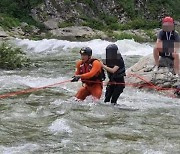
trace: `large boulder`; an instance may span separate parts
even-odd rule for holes
[[[127,74],[126,78],[126,82],[132,84],[137,87],[146,89],[150,90],[169,91],[170,89],[170,93],[174,94],[175,87],[177,87],[177,85],[180,85],[180,78],[178,78],[174,75],[173,62],[173,61],[168,58],[161,58],[160,61],[160,66],[158,70],[159,71],[154,71],[154,61],[152,53],[151,55],[149,55],[140,59],[139,62],[138,62],[127,70],[126,74]]]
[[[99,37],[97,38],[106,38],[107,36],[102,32],[96,30],[92,30],[91,28],[84,26],[72,26],[70,27],[61,28],[55,29],[50,31],[53,35],[54,36],[61,39],[75,40],[80,39],[84,40],[86,39]]]

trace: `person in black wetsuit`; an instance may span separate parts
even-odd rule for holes
[[[154,49],[153,53],[155,62],[155,66],[156,65],[154,70],[157,71],[159,66],[159,56],[171,59],[173,62],[174,72],[177,77],[178,77],[180,72],[179,71],[179,52],[178,54],[180,38],[177,32],[175,31],[174,20],[172,17],[164,17],[162,21],[162,29],[158,34],[156,43]]]
[[[105,97],[104,103],[105,102],[110,102],[114,105],[117,104],[117,100],[125,87],[125,82],[124,78],[125,74],[125,68],[124,61],[121,55],[118,51],[118,48],[116,44],[111,44],[106,47],[106,65],[104,64],[102,64],[102,66],[107,72],[109,80],[109,82],[106,88]]]

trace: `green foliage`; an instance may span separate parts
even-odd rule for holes
[[[89,5],[91,8],[95,8],[95,4],[93,0],[79,0],[82,2]]]
[[[114,38],[118,40],[127,39],[133,39],[138,42],[144,42],[145,39],[142,37],[136,35],[125,33],[116,34],[118,33],[114,34],[114,33],[109,34],[114,37]]]
[[[105,29],[105,26],[103,22],[97,19],[91,18],[89,18],[84,16],[80,18],[83,19],[84,22],[81,24],[84,26],[88,26],[94,29],[102,30]]]
[[[104,21],[107,25],[111,25],[113,23],[117,23],[118,21],[117,17],[105,14],[101,14],[100,13],[99,18]]]
[[[149,29],[156,28],[160,25],[159,24],[157,21],[149,21],[142,19],[138,18],[134,20],[129,22],[128,25],[129,23],[130,28],[137,29]]]
[[[180,1],[178,0],[174,0],[172,1],[167,1],[167,2],[169,5],[169,9],[171,10],[172,14],[173,17],[178,20],[179,18],[180,20]],[[172,6],[173,6],[173,7],[172,8]]]
[[[6,43],[2,43],[0,46],[0,68],[5,69],[14,69],[19,68],[26,67],[30,65],[30,62],[28,58],[26,57],[24,52],[19,48],[14,48]]]
[[[132,0],[115,0],[116,8],[122,10],[123,15],[128,16],[129,22],[123,24],[119,23],[118,17],[115,15],[108,15],[108,13],[98,9],[96,1],[92,0],[63,0],[66,7],[71,5],[76,6],[77,11],[79,11],[81,20],[77,20],[76,17],[72,17],[72,19],[59,23],[59,27],[62,28],[74,25],[82,21],[81,25],[88,26],[92,28],[105,31],[110,30],[118,30],[139,29],[150,30],[155,28],[160,27],[159,19],[158,19],[161,12],[165,7],[165,12],[169,15],[173,17],[177,20],[180,19],[180,0],[153,0],[143,1],[145,6],[137,9],[135,5],[136,1]],[[31,9],[37,6],[42,3],[45,3],[44,0],[0,0],[0,26],[7,29],[14,27],[19,26],[21,22],[25,22],[30,25],[34,25],[44,31],[45,27],[33,20],[31,16]],[[26,31],[31,32],[31,27],[27,27]],[[81,6],[87,6],[85,7],[81,7],[76,3],[86,4]],[[148,31],[150,37],[154,38],[153,34]],[[45,18],[49,15],[45,11],[44,18]],[[95,15],[96,16],[91,16],[91,10]],[[149,12],[148,13],[148,20],[147,15],[145,11]],[[89,9],[85,11],[83,10],[84,8]],[[54,0],[50,1],[53,2],[57,2]]]
[[[135,13],[135,11],[134,0],[117,0],[117,1],[122,8],[123,6],[124,11],[128,14],[128,16],[132,19],[137,16]]]
[[[152,30],[145,30],[146,35],[148,35],[152,41],[156,41],[157,37],[155,33],[154,34]]]
[[[147,1],[147,8],[149,13],[150,11],[150,17],[153,19],[157,19],[157,18],[159,14],[159,12],[161,12],[164,8],[165,10],[165,15],[168,15],[173,17],[177,20],[180,19],[180,1],[178,0],[155,0],[157,1],[153,0],[149,0],[151,1]],[[143,15],[142,13],[141,15]]]
[[[3,14],[0,14],[0,26],[5,29],[9,29],[10,28],[19,26],[20,24],[19,20],[15,18],[7,16]]]
[[[119,24],[117,21],[116,23],[112,23],[112,24],[108,26],[111,30],[121,30],[136,29],[151,29],[159,27],[159,23],[156,21],[149,21],[141,19],[138,18],[138,19],[133,20],[125,24]]]
[[[63,28],[67,27],[74,26],[74,23],[72,22],[67,21],[65,22],[60,22],[58,25],[59,28]]]
[[[8,28],[11,28],[17,25],[18,22],[26,22],[30,24],[35,25],[36,23],[32,18],[30,15],[31,9],[39,4],[43,2],[43,0],[0,0],[0,13],[1,15],[4,14],[3,16],[4,20],[0,23],[2,26],[6,26],[6,24]],[[17,23],[13,23],[12,19],[13,20],[15,20],[13,21]]]
[[[158,21],[154,20],[152,21],[144,20],[146,19],[137,18],[133,20],[128,22],[129,23],[121,24],[119,23],[117,18],[114,16],[110,16],[105,14],[101,14],[96,18],[92,18],[84,17],[80,18],[84,20],[84,21],[82,25],[84,26],[88,26],[95,29],[102,30],[109,30],[107,29],[114,30],[120,30],[137,29],[151,29],[156,28],[160,26]]]
[[[65,5],[67,5],[71,4],[71,0],[64,0]]]

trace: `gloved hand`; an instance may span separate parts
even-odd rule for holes
[[[77,82],[80,78],[80,76],[74,76],[71,78],[74,78],[70,81],[73,82]]]

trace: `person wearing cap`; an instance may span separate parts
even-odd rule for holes
[[[105,64],[102,63],[103,68],[106,70],[108,75],[109,81],[107,85],[105,94],[105,98],[104,102],[111,102],[112,105],[116,105],[119,97],[125,87],[125,83],[124,76],[126,75],[125,72],[125,66],[124,61],[120,53],[116,44],[109,44],[106,48],[106,57]]]
[[[157,71],[159,66],[159,56],[163,57],[164,58],[168,58],[172,60],[173,61],[173,65],[175,76],[178,77],[180,72],[179,71],[179,52],[178,54],[180,38],[178,34],[175,30],[174,20],[173,18],[168,16],[168,17],[163,18],[162,23],[162,29],[158,34],[157,39],[153,52],[155,63],[155,67],[154,71]]]
[[[101,75],[102,67],[100,61],[96,59],[92,58],[92,49],[88,47],[82,47],[80,51],[81,56],[81,60],[77,61],[76,66],[76,70],[75,75],[72,80],[72,82],[77,82],[80,78],[83,84],[83,85],[79,90],[75,96],[77,99],[84,100],[87,96],[91,95],[96,99],[100,99],[100,98],[102,94],[102,86]]]

